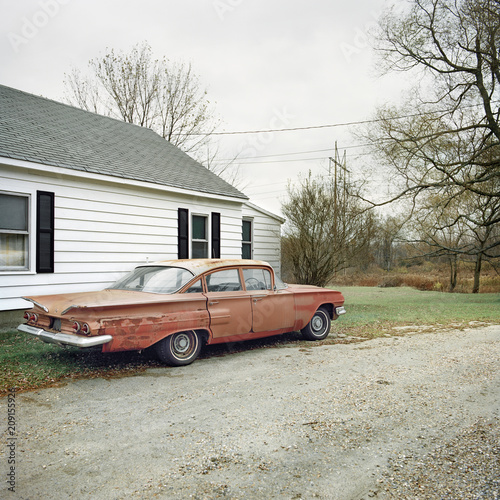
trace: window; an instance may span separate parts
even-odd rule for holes
[[[279,277],[275,275],[275,285],[277,290],[283,290],[288,288],[288,285],[282,281]]]
[[[243,276],[245,284],[247,290],[271,290],[272,286],[271,281],[271,275],[270,271],[263,269],[243,269]]]
[[[242,259],[252,259],[253,257],[252,233],[253,227],[252,220],[245,220],[244,218],[242,225]]]
[[[201,258],[221,258],[221,214],[217,212],[212,212],[210,216],[210,224],[208,215],[194,214],[190,214],[189,209],[183,208],[178,208],[178,259]]]
[[[30,199],[28,195],[23,195],[0,193],[0,270],[29,270],[29,221]]]
[[[201,280],[198,280],[189,287],[185,292],[186,293],[202,293],[203,291],[202,283]]]
[[[229,269],[212,273],[206,277],[207,288],[209,292],[239,291],[242,289],[239,277],[239,273],[237,269]]]
[[[193,274],[186,269],[169,267],[146,266],[144,267],[139,267],[129,273],[119,280],[113,285],[108,288],[113,289],[137,291],[152,293],[168,294],[175,293],[193,278]]]
[[[208,258],[208,249],[207,226],[207,217],[200,215],[192,215],[192,237],[191,246],[192,244],[191,258],[195,259],[198,258]]]

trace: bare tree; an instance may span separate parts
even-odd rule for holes
[[[166,139],[186,152],[192,154],[200,161],[205,160],[211,147],[211,135],[219,123],[214,116],[214,110],[207,96],[207,91],[194,73],[190,64],[172,63],[165,59],[154,59],[151,48],[146,42],[135,46],[128,54],[111,50],[102,57],[90,60],[88,75],[75,68],[66,76],[65,83],[69,102],[84,109],[120,119],[127,122],[150,128]]]
[[[416,212],[417,216],[413,218],[407,240],[415,247],[417,257],[434,258],[444,258],[449,267],[449,284],[448,291],[452,292],[457,285],[459,261],[463,257],[468,246],[468,235],[466,223],[460,216],[462,206],[456,198],[451,202],[447,199],[443,204],[443,197],[431,193],[421,201],[421,205]],[[412,239],[411,233],[418,235]]]
[[[376,234],[372,244],[375,258],[381,267],[386,271],[391,271],[396,259],[396,248],[401,239],[399,235],[403,224],[398,217],[392,216],[386,216],[377,221],[376,228]]]
[[[381,53],[385,71],[412,71],[419,87],[408,93],[412,97],[402,109],[384,108],[377,113],[381,126],[370,134],[374,148],[387,151],[402,183],[394,199],[417,195],[430,189],[441,189],[450,186],[458,187],[460,192],[471,191],[479,195],[500,197],[499,191],[491,191],[492,181],[500,176],[500,157],[490,151],[498,151],[500,143],[500,72],[499,58],[500,38],[500,0],[411,0],[409,9],[404,15],[391,10],[382,19],[378,36],[378,49]],[[497,224],[500,220],[496,217],[490,224]]]
[[[302,179],[298,188],[288,187],[289,200],[281,206],[287,221],[282,242],[284,266],[288,264],[296,281],[300,283],[324,286],[340,271],[348,267],[353,261],[370,243],[373,227],[374,215],[370,212],[363,212],[359,206],[359,201],[353,195],[354,187],[347,178],[321,177],[313,178],[310,172],[307,178]]]

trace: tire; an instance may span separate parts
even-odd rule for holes
[[[331,326],[331,319],[328,312],[324,307],[320,307],[315,313],[308,324],[301,330],[303,337],[309,340],[321,340],[325,338],[329,335]]]
[[[160,360],[165,363],[172,366],[182,366],[190,364],[197,358],[201,350],[201,343],[200,336],[194,331],[186,331],[184,332],[178,332],[163,339],[156,344],[156,352]]]

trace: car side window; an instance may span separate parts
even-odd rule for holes
[[[203,291],[202,284],[201,280],[198,280],[189,287],[185,292],[186,293],[202,293]]]
[[[223,270],[212,273],[206,276],[206,280],[208,292],[240,291],[242,288],[240,281],[238,269],[226,269],[228,270]]]
[[[272,285],[271,282],[271,274],[269,270],[263,269],[250,268],[243,270],[243,274],[245,283],[246,290],[271,290]]]

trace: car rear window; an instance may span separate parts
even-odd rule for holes
[[[109,288],[114,289],[137,291],[152,293],[160,293],[169,294],[174,293],[191,280],[194,275],[189,271],[183,268],[159,266],[143,266],[135,269],[117,282]]]

